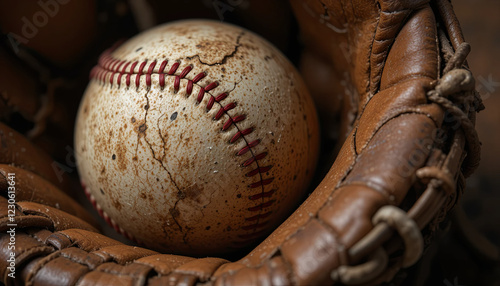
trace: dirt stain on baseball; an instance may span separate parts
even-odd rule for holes
[[[138,133],[144,133],[147,129],[147,125],[145,123],[141,124],[138,128]]]
[[[119,211],[122,209],[122,206],[120,202],[114,198],[112,196],[112,203],[115,208]]]
[[[178,211],[176,208],[170,208],[169,213],[170,211],[171,216],[174,218],[178,218],[180,215],[179,209]]]
[[[195,184],[192,185],[184,189],[184,191],[185,197],[196,202],[201,203],[200,196],[202,194],[202,190]]]
[[[118,167],[121,171],[123,171],[127,169],[128,161],[126,158],[126,146],[123,144],[117,144],[116,147],[115,154],[112,155],[116,155],[115,156]]]

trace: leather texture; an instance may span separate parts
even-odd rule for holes
[[[391,280],[398,271],[419,257],[422,251],[415,246],[420,239],[427,246],[439,223],[458,200],[464,187],[465,179],[478,164],[479,144],[474,128],[475,114],[482,106],[464,61],[468,50],[449,0],[422,1],[311,1],[290,0],[300,26],[307,51],[332,68],[331,90],[345,91],[339,100],[342,107],[341,130],[345,130],[344,142],[334,163],[325,177],[303,204],[278,228],[258,246],[237,262],[218,258],[195,258],[158,253],[141,247],[129,246],[100,234],[93,221],[79,203],[62,191],[66,189],[52,172],[51,159],[6,125],[0,125],[0,174],[0,189],[6,198],[7,189],[5,174],[15,170],[18,190],[16,208],[16,281],[8,277],[6,261],[8,257],[7,199],[1,197],[0,274],[5,285],[255,285],[317,285],[334,284],[375,285]],[[387,217],[380,210],[388,206],[404,211]],[[411,229],[418,229],[417,236]]]

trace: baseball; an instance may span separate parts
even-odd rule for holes
[[[75,145],[78,171],[88,197],[103,217],[120,233],[151,248],[164,252],[197,255],[212,255],[230,252],[252,244],[267,235],[289,215],[304,197],[315,169],[319,142],[317,115],[312,101],[299,74],[288,60],[266,40],[243,28],[219,22],[203,20],[188,20],[163,25],[144,32],[122,44],[103,53],[91,74],[91,79],[80,105],[76,122]]]

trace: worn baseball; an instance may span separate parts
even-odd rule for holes
[[[317,117],[314,106],[301,78],[290,62],[266,40],[240,27],[213,21],[189,20],[162,25],[138,35],[121,45],[104,52],[91,74],[91,80],[80,105],[76,125],[75,146],[78,170],[87,195],[103,217],[120,233],[151,248],[164,252],[200,255],[213,255],[229,252],[254,243],[277,227],[294,209],[304,196],[315,168],[319,142]]]

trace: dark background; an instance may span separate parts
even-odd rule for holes
[[[97,61],[98,54],[120,39],[130,37],[148,27],[169,21],[187,18],[210,18],[243,26],[265,37],[280,49],[298,66],[300,61],[301,44],[297,26],[286,0],[166,0],[125,1],[120,0],[86,1],[70,0],[30,38],[16,50],[12,49],[11,34],[23,35],[21,17],[29,18],[41,9],[36,1],[14,1],[0,0],[0,29],[2,33],[0,54],[0,120],[22,133],[56,159],[67,173],[77,181],[76,170],[72,161],[72,131],[77,107],[86,85],[90,69]],[[430,247],[422,261],[407,273],[398,278],[405,285],[500,285],[500,272],[498,252],[500,241],[500,105],[500,0],[452,0],[455,11],[462,25],[466,41],[472,45],[472,51],[468,58],[469,65],[476,78],[476,87],[482,96],[486,109],[478,115],[476,125],[482,145],[482,160],[478,170],[467,182],[467,189],[460,203],[461,207],[444,224],[444,231],[437,234],[437,242]],[[47,106],[47,99],[50,103],[50,113],[41,119],[39,110]],[[106,234],[121,240],[111,229],[104,229]],[[459,214],[462,208],[467,217],[465,221]],[[76,196],[82,201],[86,201],[79,192]]]
[[[476,78],[476,87],[482,96],[486,109],[478,114],[476,126],[482,145],[481,163],[477,171],[468,181],[468,188],[463,201],[463,205],[477,227],[484,231],[490,238],[500,245],[500,184],[500,1],[488,0],[469,1],[461,0],[453,1],[456,13],[462,25],[466,41],[471,44],[472,50],[468,60],[470,67]]]
[[[467,180],[467,189],[460,203],[471,222],[472,228],[464,227],[463,231],[472,235],[476,229],[498,248],[500,242],[500,115],[500,1],[488,0],[467,1],[463,0],[454,0],[452,2],[463,29],[465,40],[471,44],[472,50],[468,58],[469,65],[476,79],[476,88],[482,96],[486,109],[478,114],[476,125],[482,145],[481,163],[475,174]],[[500,277],[497,256],[495,261],[477,255],[472,248],[452,247],[457,245],[468,246],[459,234],[452,232],[454,239],[444,240],[440,245],[448,248],[442,252],[441,265],[450,265],[445,272],[451,285],[500,285]],[[488,249],[489,254],[494,255],[495,249]],[[480,245],[485,246],[487,242],[478,241]]]

